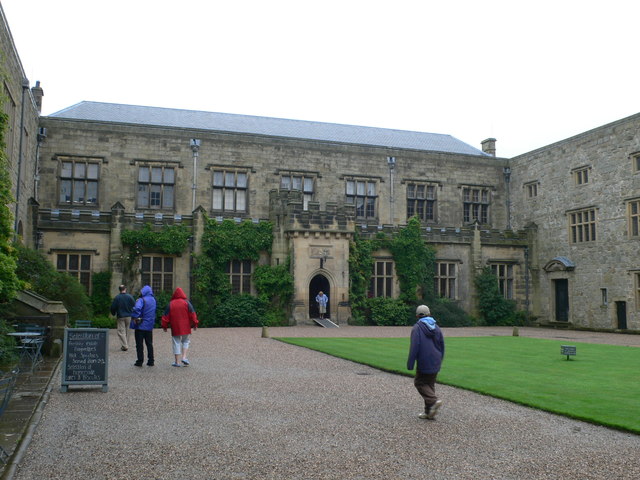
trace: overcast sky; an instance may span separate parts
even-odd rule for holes
[[[638,34],[639,0],[586,1],[582,0],[417,0],[182,0],[174,3],[155,0],[111,0],[105,3],[87,0],[0,0],[30,84],[40,81],[45,93],[43,111],[44,116],[85,100],[287,118],[448,134],[476,147],[487,137],[497,137],[497,156],[515,156],[636,113],[640,112],[640,42]]]

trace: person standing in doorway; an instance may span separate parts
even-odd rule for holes
[[[162,316],[162,328],[166,333],[169,326],[171,330],[174,359],[173,367],[189,366],[190,363],[187,357],[187,352],[190,345],[190,337],[193,329],[197,330],[198,321],[196,313],[192,305],[187,299],[185,293],[179,286],[174,292],[171,299]]]
[[[319,315],[320,318],[323,319],[325,314],[326,314],[326,309],[328,301],[328,297],[322,292],[324,291],[319,291],[319,292],[315,299],[318,305]]]
[[[131,315],[135,302],[134,297],[127,292],[127,287],[124,285],[119,285],[119,293],[113,300],[110,309],[111,314],[116,317],[117,327],[117,334],[121,344],[121,351],[128,351],[129,331],[128,327],[131,321]]]
[[[440,370],[445,351],[444,337],[434,318],[430,316],[430,308],[425,305],[419,305],[416,310],[417,323],[412,327],[410,348],[407,363],[407,369],[412,371],[417,361],[417,367],[414,382],[415,387],[424,400],[424,412],[419,414],[418,418],[433,420],[438,410],[444,402],[436,397],[435,384],[437,375]]]
[[[156,308],[156,301],[152,289],[149,285],[145,285],[141,290],[141,296],[137,299],[132,312],[132,319],[129,327],[134,330],[136,346],[137,360],[134,365],[140,368],[143,364],[144,358],[144,347],[146,344],[147,352],[147,366],[154,366],[153,329],[155,324]]]

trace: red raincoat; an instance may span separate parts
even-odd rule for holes
[[[191,333],[191,328],[197,328],[198,322],[196,313],[192,305],[186,298],[184,291],[178,286],[173,294],[170,302],[162,316],[161,325],[164,330],[170,327],[172,336],[186,335]]]

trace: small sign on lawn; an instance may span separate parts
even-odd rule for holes
[[[576,354],[576,346],[565,345],[561,345],[561,355],[565,355],[567,356],[567,360],[570,360],[570,356],[575,356]]]

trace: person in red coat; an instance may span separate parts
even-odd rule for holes
[[[179,286],[174,292],[171,299],[162,316],[161,323],[162,327],[165,333],[170,326],[173,346],[173,352],[175,356],[174,367],[189,366],[190,362],[187,358],[187,352],[190,345],[190,337],[192,329],[197,330],[198,321],[196,313],[192,305],[187,299],[183,290]]]

